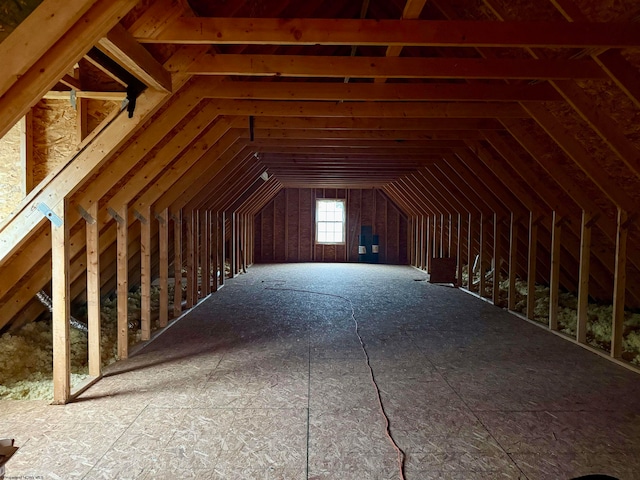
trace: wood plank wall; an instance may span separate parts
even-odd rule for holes
[[[379,235],[380,253],[378,262],[390,264],[408,264],[407,236],[408,232],[407,218],[384,193],[376,189],[295,189],[289,188],[283,190],[255,216],[255,263],[288,262],[358,262],[358,236],[362,225],[372,225],[374,234]],[[315,201],[320,198],[339,199],[347,199],[347,237],[345,245],[315,245]]]

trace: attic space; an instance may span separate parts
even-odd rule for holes
[[[548,342],[537,366],[497,341],[484,347],[495,349],[497,360],[525,364],[534,377],[545,370],[545,361],[582,350],[593,362],[594,377],[622,397],[627,384],[609,383],[596,375],[599,369],[640,373],[640,4],[636,0],[21,0],[0,2],[0,399],[10,412],[32,403],[89,404],[92,392],[107,384],[107,376],[179,337],[179,325],[198,311],[210,311],[213,329],[241,328],[233,318],[218,318],[215,306],[225,292],[247,289],[271,267],[275,275],[311,275],[315,268],[355,269],[365,279],[368,272],[403,272],[421,281],[398,283],[406,296],[429,293],[429,302],[419,304],[425,321],[441,296],[444,319],[456,324],[456,301],[468,305],[469,322],[490,311],[515,330],[537,331]],[[487,362],[486,371],[473,374],[489,378],[509,365]],[[274,328],[287,328],[289,316],[273,309]],[[482,356],[475,341],[457,354]],[[588,470],[588,458],[576,460],[574,473]],[[462,331],[451,329],[452,345],[460,345]],[[530,478],[519,462],[515,477]],[[138,369],[143,390],[146,368]],[[613,442],[615,452],[631,451]]]

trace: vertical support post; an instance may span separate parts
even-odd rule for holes
[[[99,233],[100,229],[98,211],[98,203],[96,200],[89,208],[88,213],[93,221],[86,222],[86,244],[87,266],[87,307],[88,329],[88,361],[89,375],[96,377],[101,376],[101,326],[100,303],[100,260]]]
[[[558,330],[558,309],[559,287],[561,240],[562,219],[555,210],[552,217],[552,235],[551,258],[550,285],[549,310],[549,328],[552,330]]]
[[[127,203],[120,207],[115,216],[117,224],[117,239],[116,243],[117,249],[117,355],[120,360],[128,358],[128,220],[128,212]]]
[[[452,214],[448,214],[447,231],[447,244],[446,248],[447,256],[451,256],[452,251],[453,233],[453,225]]]
[[[462,269],[463,265],[462,252],[463,252],[462,247],[462,214],[458,212],[457,231],[457,272],[456,276],[457,282],[457,286],[462,286]]]
[[[230,244],[231,278],[235,277],[237,273],[237,216],[235,212],[231,212],[231,235]]]
[[[618,207],[616,247],[614,278],[613,306],[612,325],[611,352],[611,356],[615,358],[621,358],[623,351],[624,310],[625,304],[626,274],[626,259],[628,228],[628,216],[626,211]]]
[[[498,306],[500,303],[500,280],[501,262],[502,240],[502,219],[498,217],[498,213],[494,213],[493,220],[494,220],[493,245],[493,285],[492,300],[493,304]]]
[[[474,279],[473,266],[474,259],[473,252],[474,254],[473,245],[473,222],[472,215],[473,214],[469,213],[468,220],[468,241],[467,245],[468,249],[468,291],[474,291],[473,280]]]
[[[212,290],[212,239],[211,235],[212,227],[211,222],[212,214],[212,210],[207,210],[206,213],[205,232],[206,230],[206,266],[206,293],[207,295],[211,294]]]
[[[52,300],[53,372],[54,404],[63,404],[69,402],[70,394],[70,326],[69,322],[70,314],[70,301],[69,276],[70,264],[69,241],[69,226],[66,220],[67,201],[65,199],[56,214],[62,219],[62,224],[57,226],[53,222],[51,229],[52,253]]]
[[[220,257],[220,286],[223,286],[225,281],[226,259],[226,231],[225,233],[226,227],[225,223],[226,221],[226,215],[223,210],[220,214],[220,245],[219,249]]]
[[[485,214],[481,213],[479,227],[480,229],[479,236],[479,294],[482,298],[486,296],[486,281],[484,269],[485,260],[486,252],[486,244],[487,218]]]
[[[528,275],[527,298],[527,318],[534,320],[535,298],[536,276],[537,248],[537,243],[538,223],[537,214],[530,212],[529,225],[529,239],[528,262]]]
[[[87,107],[88,99],[82,98],[76,98],[77,112],[77,120],[76,124],[77,130],[77,140],[79,144],[84,140],[88,133],[87,117]]]
[[[30,108],[21,121],[21,147],[20,151],[22,167],[21,171],[23,176],[22,181],[23,190],[22,192],[24,197],[34,189],[34,157],[33,124],[33,112]]]
[[[159,313],[159,324],[160,328],[166,327],[168,323],[168,307],[169,303],[168,288],[169,264],[169,238],[168,209],[165,208],[157,217],[159,222],[159,280],[160,284]]]
[[[593,218],[591,213],[583,210],[582,215],[581,231],[580,256],[578,294],[578,305],[576,335],[576,340],[581,343],[586,343],[587,315],[588,304],[590,268],[591,232],[591,223]]]
[[[146,207],[142,213],[137,216],[140,222],[140,238],[141,290],[141,341],[148,341],[151,337],[151,262],[152,250],[151,227],[151,219],[150,208]]]
[[[419,218],[420,219],[419,223],[420,227],[419,234],[419,268],[424,270],[426,265],[425,258],[425,220],[424,215],[420,215]]]
[[[212,259],[213,263],[212,267],[213,271],[213,282],[212,286],[213,292],[217,292],[218,288],[220,263],[219,262],[219,224],[218,211],[212,213],[211,219],[212,231]]]
[[[187,236],[186,241],[186,266],[187,289],[186,300],[186,305],[187,309],[191,308],[196,304],[197,286],[197,272],[195,272],[195,246],[196,242],[195,235],[196,228],[194,218],[196,213],[192,210],[185,214],[186,226],[186,232]],[[193,281],[195,277],[196,282]]]
[[[426,264],[427,273],[431,273],[432,257],[432,244],[433,228],[432,228],[430,216],[425,216],[426,230],[425,248]]]
[[[174,217],[174,291],[173,314],[176,318],[180,316],[182,312],[182,232],[182,218],[181,211],[177,211]]]
[[[209,249],[208,221],[209,217],[208,210],[204,209],[200,215],[200,256],[201,278],[201,290],[200,297],[203,298],[210,294],[210,272]]]
[[[515,286],[516,282],[517,268],[518,241],[519,231],[519,221],[516,217],[514,212],[511,212],[510,227],[510,237],[509,260],[509,276],[508,305],[508,309],[512,311],[515,309],[516,301],[516,290]]]

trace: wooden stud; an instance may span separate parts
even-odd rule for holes
[[[97,201],[89,207],[88,213],[93,221],[86,222],[87,290],[88,345],[88,359],[89,375],[96,377],[101,376],[101,324],[100,301],[100,249],[99,240],[100,224],[98,220],[99,214]]]
[[[223,286],[225,282],[226,258],[226,215],[224,211],[220,211],[220,227],[219,231],[220,237],[219,251],[220,259],[220,286]]]
[[[538,236],[538,219],[534,217],[534,212],[530,212],[529,227],[529,238],[528,261],[528,271],[527,302],[527,318],[534,320],[535,299],[537,250]]]
[[[516,287],[517,265],[518,247],[519,225],[519,220],[516,218],[515,213],[511,212],[510,229],[510,238],[509,261],[509,279],[508,302],[508,309],[511,311],[515,310],[516,300]]]
[[[213,292],[217,292],[218,288],[219,280],[220,259],[219,252],[220,245],[219,230],[219,216],[217,211],[212,211],[211,220],[212,231],[211,235],[212,243],[212,268],[213,272],[212,287]]]
[[[479,254],[478,258],[479,270],[479,288],[478,292],[481,297],[486,297],[486,279],[484,269],[484,265],[486,260],[487,234],[487,217],[482,213],[480,217],[479,228],[480,228],[479,235]]]
[[[237,259],[237,216],[236,212],[231,212],[230,217],[231,222],[230,229],[231,236],[230,241],[231,278],[234,278],[236,275],[238,270]],[[274,259],[276,258],[275,253],[275,241],[274,244]],[[275,209],[274,207],[274,227],[275,225]]]
[[[192,308],[197,302],[197,282],[196,259],[196,238],[197,226],[195,220],[196,212],[192,210],[187,212],[185,216],[186,226],[186,275],[187,281],[186,308],[188,309]]]
[[[614,358],[621,358],[623,351],[623,343],[625,307],[626,273],[626,259],[628,228],[627,222],[628,218],[627,212],[618,207],[617,226],[617,236],[615,262],[613,308],[611,348],[611,356]]]
[[[174,304],[173,313],[176,318],[180,316],[182,312],[182,232],[182,212],[178,210],[173,217],[174,219]]]
[[[34,132],[33,127],[33,113],[32,109],[29,109],[21,121],[21,147],[20,151],[22,168],[21,167],[22,176],[23,196],[27,195],[34,189],[34,145],[33,136]]]
[[[462,287],[462,276],[463,260],[462,256],[463,252],[462,245],[462,213],[458,213],[457,230],[457,272],[456,276],[457,282],[457,286]]]
[[[558,330],[558,305],[559,289],[561,241],[562,219],[554,210],[552,218],[552,236],[551,259],[550,286],[549,307],[549,328],[552,330]]]
[[[468,290],[472,291],[476,290],[473,284],[474,277],[473,268],[474,259],[473,238],[474,230],[472,214],[470,212],[468,216],[467,244],[468,254],[467,253],[468,265]]]
[[[141,231],[140,240],[141,290],[141,341],[148,341],[151,337],[151,266],[152,262],[151,217],[150,209],[148,208],[138,216]]]
[[[578,293],[577,321],[576,332],[576,340],[581,343],[586,343],[587,323],[588,317],[589,273],[591,246],[591,222],[593,218],[591,213],[583,210],[582,214],[581,231],[580,254],[579,280]]]
[[[129,257],[128,242],[128,213],[127,205],[122,205],[116,213],[117,231],[117,355],[120,360],[128,358],[128,285],[128,275],[129,271],[128,266]]]
[[[69,273],[69,225],[65,222],[66,204],[56,212],[63,224],[57,227],[52,223],[51,231],[52,261],[52,304],[53,368],[54,404],[61,404],[67,403],[70,397],[70,376],[71,372],[70,353],[70,325],[69,320],[70,316]]]
[[[500,304],[500,281],[501,261],[502,239],[502,228],[503,220],[499,218],[497,213],[494,213],[493,219],[494,223],[493,240],[493,284],[492,301],[494,305],[499,306]]]
[[[157,215],[159,226],[159,286],[160,290],[159,301],[159,324],[160,328],[166,327],[168,323],[168,314],[169,299],[168,288],[169,266],[169,214],[168,209],[165,209]]]

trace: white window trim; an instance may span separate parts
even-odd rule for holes
[[[346,218],[347,212],[346,210],[347,206],[346,199],[338,198],[317,198],[314,213],[315,244],[320,245],[346,245]],[[333,241],[329,242],[319,241],[318,236],[318,206],[320,201],[324,201],[341,202],[343,205],[343,210],[344,216],[342,222],[326,222],[329,223],[342,223],[342,234],[343,242],[335,242]]]

